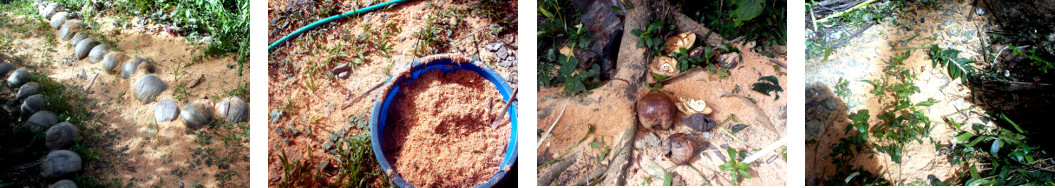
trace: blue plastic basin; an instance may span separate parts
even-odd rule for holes
[[[495,85],[504,100],[508,101],[511,97],[512,90],[509,84],[498,74],[492,69],[486,65],[480,66],[476,66],[480,63],[456,63],[452,59],[446,58],[435,59],[430,56],[413,61],[409,66],[412,73],[410,77],[401,77],[397,75],[390,78],[385,84],[400,83],[404,83],[412,81],[424,72],[435,69],[444,71],[469,70],[477,73]],[[397,84],[389,90],[379,92],[378,97],[373,108],[370,121],[371,137],[372,147],[376,158],[384,172],[395,172],[385,156],[385,154],[382,149],[382,143],[385,133],[385,129],[387,117],[390,105],[394,103],[394,99],[400,88]],[[506,154],[500,166],[500,170],[496,173],[484,183],[475,187],[491,187],[503,179],[508,172],[502,169],[511,169],[516,161],[517,155],[517,111],[515,100],[507,112],[510,118],[511,128],[509,133],[510,137],[506,150]],[[388,177],[392,182],[400,187],[415,187],[404,180],[401,174],[395,173]],[[432,59],[428,62],[421,62],[426,59]],[[432,56],[441,56],[446,54],[440,54]],[[472,59],[471,61],[475,62],[478,60]],[[381,95],[389,94],[385,96]]]

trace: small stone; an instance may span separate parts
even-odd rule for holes
[[[838,107],[838,106],[834,98],[829,98],[825,103],[824,102],[825,106],[829,111],[834,110]]]
[[[76,188],[78,187],[75,182],[67,179],[65,179],[56,182],[50,186],[48,187],[51,188]]]
[[[102,60],[106,54],[110,51],[111,48],[107,45],[103,44],[100,44],[96,46],[89,52],[88,58],[90,63],[96,63]]]
[[[495,54],[499,60],[505,59],[509,56],[509,52],[508,52],[507,48],[499,48]]]
[[[33,114],[27,121],[26,125],[31,132],[35,133],[43,131],[58,122],[57,116],[54,112],[43,110],[45,111],[40,111]]]
[[[19,89],[17,94],[16,95],[16,99],[19,100],[25,99],[25,98],[38,93],[39,91],[39,84],[35,82],[29,82],[27,83],[22,85]]]
[[[221,118],[225,118],[228,122],[235,123],[244,122],[248,120],[248,105],[245,101],[240,98],[235,96],[231,96],[222,100],[217,106],[216,110],[217,109],[219,113]]]
[[[649,133],[644,136],[646,137],[643,137],[643,140],[646,145],[650,147],[659,147],[661,143],[660,142],[659,137],[653,132],[649,132]]]
[[[88,36],[87,34],[83,33],[78,33],[73,36],[70,40],[72,44],[79,44],[80,41],[87,38]]]
[[[501,61],[498,65],[503,67],[508,68],[516,65],[516,61]]]
[[[282,111],[278,110],[279,109],[275,109],[270,112],[270,123],[277,123],[277,122],[280,118],[282,114]]]
[[[72,124],[68,122],[61,122],[49,128],[46,132],[45,137],[45,146],[50,150],[66,149],[73,146],[76,141],[80,139],[80,131]]]
[[[343,72],[341,73],[336,76],[337,78],[346,79],[350,76],[348,72]]]
[[[158,95],[162,92],[167,89],[167,84],[160,79],[156,75],[150,74],[152,75],[147,75],[140,78],[136,81],[133,91],[137,99],[144,103],[148,103],[153,102]]]
[[[50,26],[54,29],[60,29],[60,27],[65,21],[68,14],[67,12],[58,12],[60,13],[55,13],[55,14],[51,16],[50,22]]]
[[[341,75],[350,71],[350,68],[347,63],[343,63],[341,64],[340,64],[331,70],[331,73],[334,75]],[[337,76],[340,77],[342,76]]]
[[[12,88],[16,88],[19,87],[25,83],[30,81],[31,76],[29,72],[24,69],[17,69],[8,77],[7,82],[8,87]]]
[[[668,143],[670,148],[670,152],[669,156],[672,162],[677,165],[681,165],[688,164],[693,157],[695,153],[695,140],[688,135],[683,133],[676,133],[668,137]]]
[[[81,170],[82,166],[82,160],[78,154],[68,150],[57,150],[49,153],[41,163],[41,175],[45,178],[57,178],[72,174]]]
[[[79,31],[80,31],[83,26],[83,22],[80,20],[73,19],[75,20],[70,20],[65,22],[62,26],[59,33],[59,37],[63,40],[69,40]]]
[[[696,131],[704,132],[709,131],[715,127],[717,123],[705,114],[701,113],[696,113],[682,119],[681,120],[682,123]]]
[[[117,51],[110,51],[102,60],[102,65],[101,65],[104,71],[108,73],[115,73],[116,67],[118,66],[119,62],[124,62],[128,60],[128,56],[125,55],[125,53]]]
[[[196,100],[183,107],[180,113],[181,120],[188,128],[193,129],[199,129],[208,124],[212,122],[213,118],[213,108],[209,101],[205,100]]]
[[[503,46],[503,43],[499,42],[495,42],[488,44],[483,47],[489,51],[494,52],[499,50],[499,48]]]
[[[733,52],[731,53],[723,54],[718,57],[718,60],[719,66],[730,69],[734,68],[739,64],[740,60],[740,56],[737,52]]]
[[[88,54],[97,44],[99,43],[94,40],[90,38],[86,38],[84,39],[79,41],[75,47],[75,51],[74,58],[77,60],[84,59]]]
[[[821,133],[821,129],[823,128],[823,123],[819,121],[815,120],[811,120],[806,122],[805,126],[806,132],[806,138],[807,140],[820,138],[819,137]]]
[[[0,77],[6,77],[8,73],[15,69],[15,68],[12,64],[8,63],[0,63]]]
[[[137,57],[130,60],[126,61],[122,69],[122,77],[127,79],[133,74],[135,74],[138,70],[142,69],[148,73],[155,73],[155,67],[153,63],[142,58]]]
[[[162,122],[174,120],[178,117],[179,113],[179,108],[177,103],[171,99],[167,98],[159,101],[155,105],[154,115],[157,122]]]
[[[52,3],[46,6],[41,13],[41,16],[45,18],[51,18],[55,13],[58,8],[58,5],[54,3]]]

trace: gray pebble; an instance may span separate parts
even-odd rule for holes
[[[50,22],[50,26],[54,29],[60,29],[60,27],[65,21],[68,14],[67,12],[58,12],[60,13],[55,13],[55,14],[51,16]]]
[[[51,188],[78,188],[78,187],[75,182],[67,179],[65,179],[56,182],[50,186],[48,187]]]
[[[12,74],[8,76],[7,83],[8,87],[12,88],[16,88],[30,81],[31,77],[30,73],[24,69],[17,69]]]
[[[96,46],[89,52],[88,56],[89,62],[94,63],[96,63],[102,60],[105,55],[109,52],[111,48],[108,45],[104,44],[100,44]]]
[[[154,114],[156,122],[162,122],[174,120],[178,117],[179,113],[179,109],[178,105],[174,100],[166,98],[159,101],[155,105]]]
[[[50,150],[66,149],[72,147],[76,141],[80,139],[80,133],[79,129],[72,124],[68,122],[61,122],[49,128],[46,132],[45,137],[45,146]]]
[[[235,123],[244,122],[248,120],[248,105],[245,101],[240,98],[235,96],[231,96],[222,100],[218,105],[217,109],[221,117],[226,119],[229,122]]]
[[[70,20],[65,22],[62,26],[59,33],[59,37],[63,40],[68,40],[72,38],[83,26],[83,22],[80,20],[73,19],[75,20]]]
[[[22,85],[19,89],[16,95],[16,99],[19,100],[25,99],[25,98],[38,93],[39,91],[39,84],[35,82],[29,82],[27,83]]]
[[[136,73],[139,69],[143,69],[148,73],[154,73],[155,69],[155,65],[151,62],[139,57],[137,57],[130,60],[125,63],[122,69],[122,78],[128,78],[132,75]]]
[[[77,33],[70,39],[72,44],[79,44],[80,41],[87,38],[88,36],[87,34],[83,33]]]
[[[128,60],[128,56],[123,53],[123,52],[116,51],[112,51],[107,54],[107,55],[103,57],[102,61],[102,65],[101,65],[104,71],[108,73],[115,73],[116,68],[120,62],[124,62]]]
[[[186,126],[191,129],[200,129],[205,125],[211,123],[213,119],[213,107],[209,105],[209,101],[205,100],[196,100],[183,107],[180,113],[181,119]]]
[[[76,60],[84,59],[87,55],[97,44],[99,43],[94,40],[90,38],[86,38],[80,41],[79,41],[75,47],[75,51],[74,58],[76,58]]]
[[[58,120],[57,114],[53,112],[44,110],[37,112],[30,117],[27,122],[26,125],[31,132],[36,133],[42,131],[55,124]]]
[[[167,89],[167,84],[161,80],[155,75],[151,74],[152,75],[147,75],[140,78],[135,82],[135,87],[133,91],[137,99],[144,103],[148,103],[153,102],[158,95],[162,92]]]
[[[56,10],[58,9],[58,5],[54,3],[52,3],[46,6],[41,13],[41,16],[44,18],[50,18],[54,15]]]
[[[6,77],[9,72],[13,70],[15,70],[15,68],[12,64],[8,63],[0,63],[0,77]]]
[[[49,153],[41,163],[41,175],[45,178],[57,178],[72,174],[81,170],[82,166],[82,160],[78,154],[68,150],[57,150]]]

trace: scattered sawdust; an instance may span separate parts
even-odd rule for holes
[[[336,163],[332,154],[322,148],[329,135],[347,128],[347,136],[370,132],[368,127],[357,128],[350,125],[349,116],[360,115],[369,116],[379,89],[366,93],[370,88],[385,81],[393,72],[418,58],[413,52],[421,39],[415,35],[428,23],[426,18],[437,12],[450,12],[459,8],[471,8],[472,2],[442,2],[410,1],[349,19],[333,22],[306,35],[292,39],[268,55],[268,112],[288,106],[292,111],[285,111],[275,123],[268,123],[268,185],[275,186],[283,177],[278,155],[284,152],[292,160],[310,160],[315,165],[328,161],[331,166]],[[372,60],[352,68],[349,79],[343,79],[305,74],[312,62],[318,62],[330,57],[329,53],[310,53],[314,51],[325,51],[320,46],[331,47],[341,43],[352,45],[350,39],[364,34],[364,26],[369,25],[369,29],[378,29],[392,23],[401,30],[387,41],[392,45],[391,57],[385,57],[377,53],[367,53],[365,58]],[[510,81],[511,88],[517,88],[517,67],[499,67],[493,59],[496,55],[483,47],[496,40],[515,47],[518,42],[516,30],[496,36],[490,34],[487,29],[496,22],[476,15],[468,14],[462,22],[467,27],[449,31],[462,40],[453,41],[449,50],[442,53],[457,53],[470,55],[490,66],[504,78]],[[276,17],[273,10],[288,7],[291,1],[268,0],[269,19]],[[332,171],[325,171],[322,180],[315,183],[328,185],[338,181]],[[276,129],[311,131],[313,133],[294,136],[277,134]],[[356,4],[362,7],[375,2],[370,0],[347,0],[339,3],[344,5]],[[368,95],[347,108],[341,108],[359,95]],[[338,12],[354,11],[353,6],[335,6]],[[320,83],[317,88],[308,88],[305,83],[308,79]],[[291,31],[283,31],[268,40],[273,41]],[[380,186],[379,181],[375,180],[373,186]],[[517,54],[515,48],[511,48],[511,54]],[[317,71],[329,71],[328,66]],[[307,121],[312,117],[319,118],[312,122]]]
[[[387,135],[385,141],[386,156],[398,173],[412,185],[424,187],[467,187],[477,185],[487,180],[497,171],[504,156],[509,137],[510,126],[506,123],[496,127],[490,127],[503,101],[494,85],[473,71],[462,70],[447,72],[433,70],[427,71],[411,82],[403,85],[395,100],[395,104],[391,114],[397,114],[387,120],[395,124],[386,128]]]

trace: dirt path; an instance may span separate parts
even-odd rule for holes
[[[806,72],[807,80],[807,140],[816,140],[814,144],[808,144],[806,153],[807,183],[813,185],[824,179],[846,177],[831,177],[837,168],[832,165],[828,155],[831,151],[831,145],[844,136],[844,129],[849,122],[847,114],[864,109],[871,111],[871,119],[877,119],[876,115],[885,107],[869,92],[874,87],[863,81],[877,79],[884,75],[881,68],[887,65],[890,57],[911,50],[911,55],[905,62],[905,67],[918,74],[916,82],[921,92],[910,97],[913,102],[924,101],[931,97],[938,101],[934,106],[925,108],[924,113],[935,123],[922,143],[912,142],[904,144],[901,164],[893,163],[886,154],[860,153],[850,164],[876,174],[886,172],[883,177],[895,184],[927,182],[929,175],[941,180],[947,180],[963,175],[963,165],[951,164],[948,153],[939,151],[942,145],[951,145],[958,131],[945,122],[945,118],[967,125],[980,122],[978,116],[985,113],[977,108],[966,110],[975,106],[969,98],[971,91],[958,80],[950,80],[943,68],[931,68],[931,61],[927,56],[928,49],[910,49],[935,44],[942,48],[962,50],[960,57],[982,57],[978,53],[984,45],[984,34],[987,23],[986,17],[980,16],[969,3],[944,3],[937,11],[918,7],[909,7],[894,18],[898,24],[894,24],[891,20],[882,20],[832,53],[826,62],[817,57],[808,62]],[[839,98],[832,93],[840,77],[849,81],[848,87],[852,94],[847,98]]]
[[[144,103],[136,99],[132,89],[134,81],[122,78],[120,74],[110,74],[103,70],[101,63],[91,63],[87,58],[75,61],[72,43],[56,37],[58,31],[50,28],[42,29],[35,26],[45,21],[38,16],[16,15],[9,13],[0,13],[0,20],[11,23],[17,27],[0,29],[3,33],[23,33],[12,45],[17,52],[11,55],[24,61],[26,66],[35,67],[35,74],[46,74],[51,78],[82,91],[91,84],[91,89],[85,93],[93,105],[89,107],[97,116],[98,124],[96,129],[89,129],[86,134],[96,138],[97,143],[88,143],[99,153],[85,154],[87,158],[83,174],[97,182],[136,185],[154,185],[168,187],[200,185],[211,186],[224,186],[245,185],[248,181],[249,168],[248,157],[248,123],[225,124],[218,127],[190,130],[181,121],[154,122],[154,102]],[[191,42],[180,36],[173,36],[165,32],[147,31],[151,24],[138,28],[129,28],[116,25],[121,16],[108,13],[93,18],[99,27],[91,29],[100,35],[91,37],[97,40],[111,42],[111,51],[122,51],[130,57],[142,57],[157,64],[155,74],[169,86],[156,99],[173,98],[180,107],[193,100],[205,99],[216,102],[242,90],[247,97],[249,87],[247,65],[240,70],[233,57],[214,58],[202,57],[201,49],[206,45]],[[146,74],[142,70],[133,75],[133,79]]]
[[[507,28],[477,11],[478,2],[445,2],[411,1],[349,19],[333,22],[287,42],[269,54],[268,75],[269,113],[268,136],[269,186],[276,186],[279,182],[311,180],[310,185],[340,184],[335,175],[342,172],[334,151],[339,145],[331,145],[336,138],[351,137],[369,131],[367,120],[378,90],[367,91],[386,80],[395,68],[403,67],[421,55],[439,53],[454,53],[467,55],[493,68],[515,88],[517,87],[517,66],[503,63],[498,51],[506,51],[509,57],[515,58],[518,41],[515,28]],[[293,22],[310,23],[311,19],[290,20],[283,11],[316,13],[322,11],[300,1],[268,1],[269,17],[274,30],[269,31],[269,43],[302,26]],[[304,169],[322,177],[305,177],[301,180],[288,180],[279,161],[282,155],[307,165],[284,170]],[[324,2],[320,6],[333,9],[334,13],[348,12],[369,5],[372,1],[345,1],[341,2]],[[437,38],[450,48],[439,49],[436,44],[423,43],[433,37],[422,37],[423,27],[453,27],[441,30]],[[333,70],[337,65],[354,62],[347,73],[348,78],[337,78]],[[496,12],[504,17],[515,17],[516,3],[512,2],[501,8],[512,12]],[[342,56],[339,52],[354,53],[358,51],[365,52],[330,61],[334,57]],[[387,43],[392,48],[376,50],[377,43]],[[371,154],[365,164],[376,165]],[[367,95],[350,106],[345,106],[362,95]],[[418,49],[437,48],[436,52]],[[504,50],[491,50],[496,45]],[[340,49],[332,53],[326,49]],[[370,184],[380,185],[380,180]],[[361,48],[353,47],[359,45],[368,46]]]

